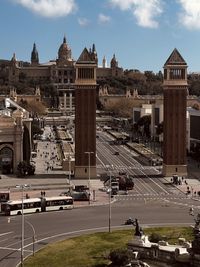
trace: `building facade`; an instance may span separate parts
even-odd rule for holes
[[[29,114],[26,110],[22,108],[16,103],[7,97],[4,101],[5,103],[5,108],[1,109],[0,116],[0,123],[1,127],[0,138],[0,168],[3,173],[16,173],[18,164],[23,161],[29,162],[30,158],[31,144],[31,124],[32,120],[29,116]],[[26,142],[24,141],[26,137]]]
[[[31,54],[31,62],[25,62],[17,60],[15,53],[10,61],[0,61],[9,66],[5,69],[8,73],[8,85],[13,85],[18,82],[30,81],[34,84],[43,83],[48,83],[52,85],[56,90],[58,98],[57,105],[64,113],[68,112],[72,113],[74,111],[75,103],[75,91],[74,85],[76,76],[75,69],[75,64],[76,62],[73,58],[71,49],[67,41],[64,36],[63,41],[58,50],[57,59],[48,61],[47,63],[40,63],[39,58],[39,53],[34,42],[33,47]],[[118,66],[118,62],[114,53],[110,62],[110,66],[107,66],[105,56],[102,61],[102,66],[98,66],[98,57],[96,49],[94,43],[89,51],[93,56],[97,65],[96,71],[96,75],[97,79],[103,79],[109,77],[121,77],[125,74],[122,68]]]

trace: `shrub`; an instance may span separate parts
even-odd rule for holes
[[[163,236],[159,235],[161,234],[156,233],[152,233],[149,237],[149,241],[154,243],[158,243],[160,241],[164,239]]]
[[[112,262],[112,265],[111,266],[121,267],[126,265],[130,262],[133,257],[132,251],[131,251],[127,249],[118,249],[111,251],[109,257],[109,258]]]
[[[17,167],[17,176],[19,177],[23,177],[27,175],[34,175],[35,171],[35,166],[31,164],[26,162],[27,161],[23,161],[19,162],[19,163]]]

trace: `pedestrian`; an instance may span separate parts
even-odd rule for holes
[[[192,217],[193,215],[194,217],[194,210],[193,205],[191,208],[190,206],[189,213]]]

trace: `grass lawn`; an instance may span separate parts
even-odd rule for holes
[[[131,240],[134,233],[134,229],[124,230],[114,231],[111,233],[106,232],[102,233],[97,233],[73,238],[63,241],[55,243],[46,247],[42,249],[33,256],[30,256],[24,263],[24,267],[106,267],[110,262],[106,257],[109,253],[113,249],[126,247],[127,242]],[[156,233],[164,237],[165,240],[172,244],[177,243],[179,237],[184,237],[187,241],[191,241],[193,239],[192,234],[192,229],[189,227],[179,227],[175,228],[169,227],[164,227],[160,228],[146,228],[144,231],[145,235],[149,235],[152,233]]]

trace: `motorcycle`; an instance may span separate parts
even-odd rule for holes
[[[124,224],[127,225],[134,225],[135,227],[135,220],[131,218],[130,218],[126,220]]]

